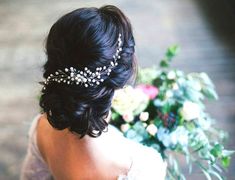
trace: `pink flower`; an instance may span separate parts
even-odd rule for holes
[[[139,85],[135,88],[142,90],[151,100],[155,98],[158,94],[159,91],[157,87],[150,85],[145,84],[141,84]]]

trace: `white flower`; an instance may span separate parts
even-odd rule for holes
[[[148,133],[152,135],[152,136],[156,136],[154,135],[156,134],[158,129],[157,128],[154,124],[149,124],[151,125],[148,125],[146,129]]]
[[[170,98],[173,97],[173,92],[171,90],[167,90],[166,93],[166,98]]]
[[[196,137],[195,137],[197,141],[202,143],[203,144],[208,144],[209,143],[208,140],[207,136],[205,134],[202,129],[198,128],[197,128],[195,132],[196,132]]]
[[[157,132],[157,136],[159,140],[163,143],[165,147],[169,147],[171,144],[171,140],[169,134],[170,136],[169,131],[169,130],[163,127],[160,127]]]
[[[178,143],[183,146],[189,145],[188,144],[188,135],[186,134],[180,134],[178,137]]]
[[[167,78],[171,80],[172,80],[176,78],[176,73],[174,71],[170,71],[169,73],[168,71]]]
[[[122,124],[120,128],[122,132],[126,132],[130,127],[130,125],[128,124]]]
[[[179,88],[178,84],[176,83],[175,82],[172,86],[173,91],[174,90],[178,90]]]
[[[175,131],[171,132],[170,137],[172,145],[180,144],[182,146],[187,146],[188,144],[188,131],[184,128],[186,127],[180,126],[178,126]]]
[[[158,138],[161,142],[164,138],[164,136],[169,134],[169,132],[168,134],[169,130],[163,127],[161,127],[158,129],[157,136]]]
[[[165,147],[170,147],[172,144],[171,139],[169,135],[165,135],[165,136],[162,142],[163,143]]]
[[[142,90],[138,89],[134,89],[134,88],[130,86],[126,86],[123,88],[115,91],[114,96],[112,102],[112,108],[121,115],[124,115],[132,113],[132,115],[135,115],[143,111],[146,107],[149,101],[149,98]]]
[[[207,130],[209,129],[211,125],[211,121],[209,119],[199,118],[198,119],[198,123],[202,129]]]
[[[176,133],[172,132],[169,136],[170,138],[171,144],[176,145],[178,141],[178,138]]]
[[[194,82],[194,89],[198,91],[201,91],[202,89],[202,87],[200,83],[198,82]]]
[[[188,136],[189,134],[187,130],[184,126],[178,126],[175,130],[170,133],[168,129],[161,127],[159,129],[157,133],[157,136],[159,140],[163,143],[165,147],[170,148],[168,147],[173,147],[173,148],[178,144],[182,146],[182,147],[186,147],[188,144]]]
[[[183,118],[187,121],[189,121],[200,117],[200,108],[198,104],[188,101],[186,101],[186,103],[185,101],[181,110],[181,114]]]
[[[132,112],[128,112],[121,117],[123,118],[125,122],[132,122],[134,120],[134,116]]]
[[[147,123],[142,123],[143,127],[146,128],[147,127]]]
[[[141,112],[140,116],[139,117],[141,121],[147,121],[149,118],[149,113],[147,112]]]

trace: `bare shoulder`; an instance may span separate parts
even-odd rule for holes
[[[37,126],[36,128],[36,132],[37,146],[44,160],[47,161],[46,154],[45,156],[46,143],[47,145],[50,138],[51,130],[49,126],[48,125],[47,119],[46,119],[45,115],[42,114],[38,120]]]

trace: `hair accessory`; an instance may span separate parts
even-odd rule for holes
[[[50,83],[53,82],[70,84],[83,85],[86,87],[97,85],[98,85],[105,80],[101,77],[104,75],[108,75],[109,76],[111,72],[113,67],[117,66],[118,64],[117,60],[121,58],[119,54],[122,50],[121,44],[122,46],[121,34],[119,34],[118,41],[118,47],[115,54],[113,55],[113,59],[108,66],[98,67],[96,68],[95,72],[93,72],[85,66],[83,71],[75,69],[74,67],[65,68],[64,71],[59,69],[54,74],[50,74],[47,79],[43,82],[44,86],[43,89],[45,89],[45,86]]]

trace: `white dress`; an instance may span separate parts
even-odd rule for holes
[[[123,137],[122,142],[130,144],[130,148],[128,148],[128,151],[131,152],[132,165],[127,174],[117,176],[117,180],[164,180],[166,173],[166,167],[167,165],[165,161],[163,161],[159,153],[155,150],[153,148],[147,147],[130,140]],[[46,163],[42,157],[39,150],[37,146],[36,137],[36,129],[37,123],[41,115],[42,114],[38,114],[34,119],[30,128],[29,133],[29,140],[27,152],[23,165],[21,172],[20,180],[49,180],[53,178]],[[110,126],[108,131],[115,131],[116,135],[121,136],[123,135],[114,127]]]

